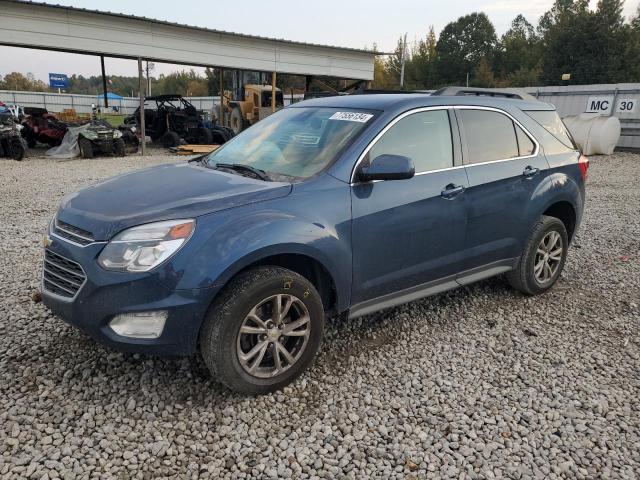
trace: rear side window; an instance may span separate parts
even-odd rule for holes
[[[513,121],[505,115],[498,112],[483,110],[463,109],[458,111],[462,122],[468,150],[468,158],[464,159],[467,164],[479,163],[518,157],[519,153],[518,142]]]
[[[577,149],[577,148],[570,134],[562,121],[556,111],[526,111],[524,112],[532,118],[566,147],[570,149]]]
[[[447,110],[435,110],[415,113],[407,116],[398,121],[386,132],[380,138],[369,151],[367,156],[369,161],[383,154],[391,154],[409,157],[414,163],[416,173],[425,172],[452,167],[453,163],[453,153],[451,129]]]

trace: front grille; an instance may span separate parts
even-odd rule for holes
[[[94,242],[95,240],[91,232],[75,227],[65,222],[60,221],[56,218],[54,222],[53,233],[61,237],[81,245],[87,245]]]
[[[67,298],[74,298],[86,280],[86,276],[81,266],[77,263],[50,251],[51,250],[45,249],[43,276],[43,286],[46,291]]]

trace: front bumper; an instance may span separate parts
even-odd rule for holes
[[[69,243],[57,237],[52,237],[52,242],[45,248],[57,254],[80,264],[85,272],[86,280],[73,299],[63,297],[42,288],[43,302],[55,315],[85,332],[100,343],[120,351],[166,356],[186,356],[195,354],[200,327],[209,305],[219,287],[184,290],[170,290],[162,281],[159,274],[153,272],[132,274],[106,271],[98,265],[96,260],[105,243],[95,243],[83,247]],[[150,339],[132,338],[117,335],[109,326],[109,321],[116,315],[129,312],[140,312],[165,310],[169,313],[162,333],[158,338]]]

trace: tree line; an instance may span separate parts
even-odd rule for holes
[[[217,94],[217,90],[211,90],[218,84],[212,69],[206,69],[204,77],[194,70],[190,69],[176,72],[167,75],[161,74],[156,77],[151,77],[151,93],[158,94],[178,93],[187,96],[205,96]],[[18,72],[14,72],[0,78],[0,89],[9,90],[32,91],[52,91],[46,83],[37,79],[30,73],[24,75]],[[74,74],[69,77],[69,86],[65,91],[69,93],[78,94],[98,95],[103,93],[103,81],[100,75],[87,77]],[[119,95],[129,97],[138,95],[139,87],[139,81],[137,76],[126,76],[108,75],[108,81],[107,90]]]
[[[535,27],[522,15],[518,15],[513,21],[509,30],[500,37],[485,13],[473,13],[461,17],[445,26],[437,38],[432,26],[425,37],[406,50],[405,61],[405,89],[432,89],[447,85],[465,85],[468,79],[469,85],[480,87],[519,87],[545,85],[637,82],[640,78],[640,5],[635,16],[627,22],[622,15],[624,0],[599,0],[595,10],[589,10],[589,0],[556,0],[551,9],[542,16]],[[374,87],[382,89],[399,89],[403,53],[403,39],[401,38],[393,55],[376,59]],[[564,74],[570,74],[570,80],[562,80]]]
[[[187,69],[167,74],[161,74],[150,79],[151,93],[155,95],[166,94],[177,94],[196,97],[203,96],[215,96],[219,94],[220,80],[220,74],[218,69],[206,68],[203,75],[193,69]],[[43,92],[57,90],[49,88],[48,84],[36,78],[30,73],[25,75],[18,72],[12,72],[3,77],[0,76],[0,90],[36,91]],[[69,86],[64,92],[76,94],[98,95],[103,93],[102,76],[92,76],[74,75],[69,76]],[[108,79],[107,90],[124,97],[138,96],[139,81],[137,76],[122,76],[110,75]],[[277,76],[277,86],[287,91],[291,88],[304,89],[305,82],[304,77],[282,74]],[[230,88],[232,72],[228,69],[225,73],[225,88]],[[248,82],[256,81],[255,75],[246,77]]]

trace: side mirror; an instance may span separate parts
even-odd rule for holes
[[[387,154],[383,154],[373,159],[369,166],[365,166],[361,168],[357,178],[361,181],[366,182],[376,180],[400,180],[412,178],[415,174],[415,168],[412,160],[406,156]]]

